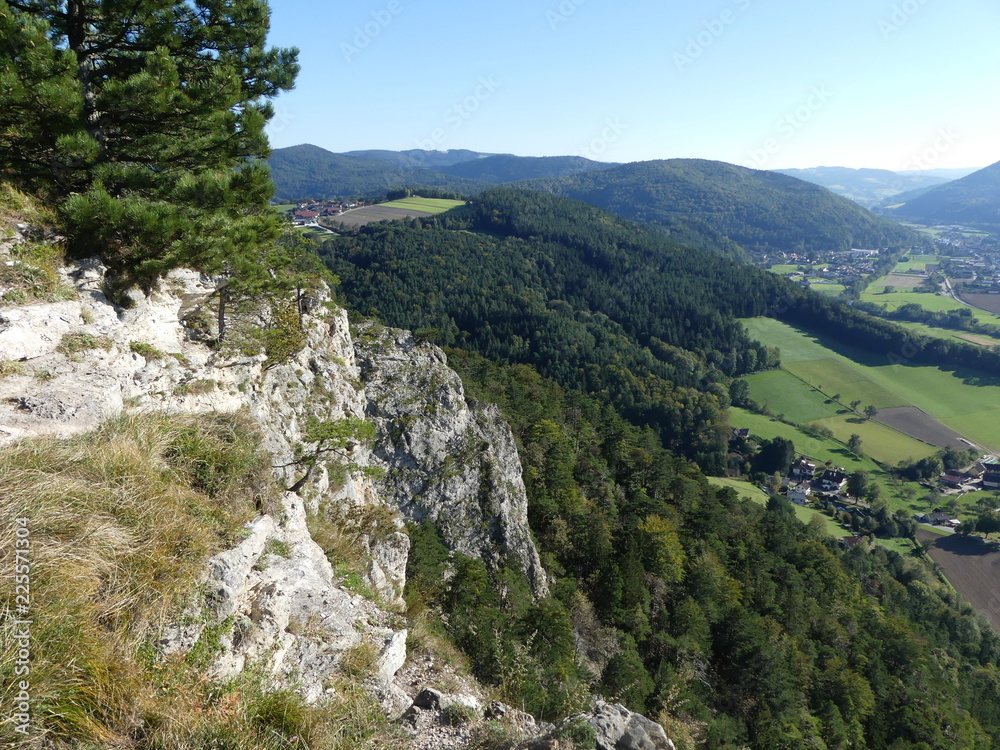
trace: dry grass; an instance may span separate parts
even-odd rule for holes
[[[165,748],[289,747],[298,736],[310,747],[335,747],[316,712],[291,693],[268,693],[254,674],[229,685],[220,686],[203,679],[189,658],[160,660],[153,645],[163,625],[194,590],[207,556],[236,543],[242,524],[266,507],[276,491],[249,420],[241,417],[180,418],[146,414],[119,418],[93,434],[66,441],[41,440],[16,444],[0,453],[0,567],[13,571],[16,519],[25,518],[30,531],[32,646],[31,675],[34,743],[14,734],[7,714],[0,725],[0,742],[11,747],[104,747]],[[12,705],[15,653],[12,640],[13,590],[0,591],[0,702]]]
[[[0,183],[0,232],[11,229],[18,223],[24,223],[45,228],[50,228],[56,224],[55,211],[43,205],[37,200],[17,190],[7,183]]]

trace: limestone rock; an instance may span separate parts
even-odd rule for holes
[[[634,713],[619,704],[609,704],[601,700],[596,700],[593,709],[589,712],[567,720],[572,721],[581,717],[590,723],[595,733],[596,750],[675,750],[674,744],[667,736],[661,725],[640,714]]]
[[[451,548],[468,556],[482,559],[494,570],[501,568],[505,557],[512,557],[525,573],[537,596],[545,596],[548,582],[527,522],[527,501],[518,455],[512,433],[495,407],[469,404],[459,376],[447,367],[446,357],[438,347],[419,343],[409,332],[370,325],[362,329],[355,348],[368,403],[366,414],[376,424],[379,439],[372,460],[386,468],[385,478],[378,485],[385,502],[394,503],[406,519],[416,522],[429,519],[436,524]]]

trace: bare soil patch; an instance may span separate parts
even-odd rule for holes
[[[961,299],[968,304],[980,309],[996,314],[1000,314],[1000,294],[962,294]]]
[[[940,535],[926,529],[917,529],[917,540],[933,542],[928,551],[931,558],[941,566],[948,580],[963,597],[979,612],[987,618],[995,629],[1000,631],[1000,551],[976,538],[969,538],[956,535]]]
[[[916,407],[909,406],[879,409],[874,419],[898,431],[934,446],[942,448],[955,448],[964,450],[969,448],[970,444],[963,439],[961,435]]]
[[[885,280],[884,284],[893,286],[898,289],[906,288],[909,289],[919,287],[926,279],[926,275],[894,274],[888,276]]]
[[[971,334],[955,334],[955,337],[975,344],[981,346],[985,346],[987,347],[996,345],[996,342],[984,337],[978,336]]]
[[[352,228],[362,227],[375,222],[387,220],[396,220],[404,218],[421,218],[431,216],[429,212],[394,207],[370,206],[351,210],[332,218],[332,220]]]

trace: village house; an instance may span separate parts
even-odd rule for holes
[[[984,472],[982,480],[982,485],[984,489],[993,489],[1000,488],[1000,464],[996,463],[989,463],[983,462]]]
[[[847,476],[842,470],[833,470],[827,469],[823,474],[821,478],[821,486],[823,491],[828,493],[839,492],[844,489],[847,483]]]
[[[790,476],[798,478],[812,478],[817,468],[816,464],[809,461],[805,457],[801,457],[791,466]]]
[[[787,492],[787,497],[789,501],[799,505],[805,505],[808,501],[808,499],[812,493],[812,489],[808,482],[802,482],[800,483],[792,483],[788,485]]]

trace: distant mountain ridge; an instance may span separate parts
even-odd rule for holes
[[[545,191],[580,200],[614,212],[626,218],[671,229],[678,226],[689,227],[692,221],[701,222],[749,251],[800,250],[821,251],[919,244],[924,241],[913,231],[875,215],[851,201],[814,184],[776,172],[754,170],[722,162],[696,159],[676,159],[633,163],[572,177],[522,182],[519,187]]]
[[[915,197],[892,209],[890,213],[892,217],[928,225],[953,224],[1000,228],[1000,161],[965,177],[948,183]]]
[[[947,182],[948,178],[936,175],[927,175],[878,169],[835,167],[822,166],[808,169],[780,169],[774,171],[822,186],[837,194],[850,199],[866,207],[871,208],[880,205],[893,196],[918,189],[929,189]]]
[[[269,162],[277,198],[285,200],[343,198],[384,194],[388,190],[401,187],[427,187],[466,194],[477,193],[493,185],[536,178],[558,177],[607,168],[614,165],[589,160],[578,156],[526,157],[492,154],[467,150],[433,151],[417,149],[405,151],[371,150],[337,154],[310,144],[273,150]]]

